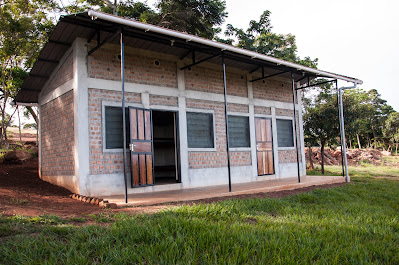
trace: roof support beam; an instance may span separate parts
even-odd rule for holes
[[[251,74],[260,69],[261,67],[262,66],[258,66],[252,70],[249,71],[250,75]]]
[[[87,41],[87,43],[90,43],[92,40],[96,35],[96,33],[98,38],[99,33],[99,29],[94,30],[93,32],[89,37]]]
[[[61,45],[70,47],[72,44],[70,43],[63,42],[54,40],[50,40],[47,42],[59,45]]]
[[[313,84],[309,85],[307,85],[303,87],[296,88],[296,90],[300,90],[308,87],[311,87],[320,85],[332,82],[334,82],[337,80],[335,79],[331,80],[326,81]]]
[[[188,50],[184,55],[180,57],[180,60],[182,60],[186,57],[191,53],[194,52],[192,50]]]
[[[110,35],[100,43],[97,43],[97,46],[92,49],[88,52],[88,55],[90,55],[100,48],[107,42],[111,40],[120,34],[121,30],[119,30],[121,29],[117,30],[114,34]]]
[[[37,78],[48,79],[50,76],[39,75],[35,74],[29,74],[29,77]]]
[[[44,59],[37,59],[37,61],[39,61],[49,63],[57,64],[60,62],[56,60]]]
[[[266,76],[262,76],[262,77],[251,80],[249,81],[252,82],[253,82],[266,79],[272,77],[282,74],[289,72],[291,71],[284,71],[282,72],[277,73],[270,75]],[[263,70],[264,68],[262,67],[262,75],[264,75],[264,70]]]
[[[299,82],[307,78],[309,79],[309,75],[304,75],[304,76],[296,81],[297,82]]]
[[[191,67],[206,61],[219,56],[223,53],[219,53],[214,55],[213,55],[198,61],[198,62],[193,63],[188,65],[181,68],[179,69],[182,70],[183,70]]]

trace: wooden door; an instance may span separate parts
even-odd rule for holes
[[[152,121],[152,114],[150,110],[129,107],[130,131],[130,135],[131,165],[132,187],[145,186],[154,184],[153,171],[153,144]]]
[[[255,118],[256,134],[257,159],[258,169],[258,175],[265,175],[274,174],[273,148],[272,136],[272,132],[271,119],[261,118]]]

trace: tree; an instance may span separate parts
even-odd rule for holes
[[[303,117],[304,123],[304,128],[305,138],[311,145],[316,141],[320,144],[321,150],[321,171],[324,175],[324,150],[327,143],[335,141],[339,133],[339,127],[338,108],[336,98],[331,94],[327,99],[321,100],[315,104],[308,106],[305,113]]]
[[[0,16],[2,23],[0,23],[0,73],[1,77],[0,92],[0,109],[1,119],[0,148],[4,145],[8,146],[6,131],[9,124],[6,119],[10,101],[14,98],[27,75],[27,70],[31,68],[39,53],[43,44],[47,39],[48,34],[54,26],[52,19],[47,16],[46,11],[56,9],[55,3],[50,0],[5,0],[0,6]]]
[[[160,0],[157,5],[157,10],[151,9],[146,3],[128,0],[118,2],[117,10],[119,16],[125,17],[171,29],[172,29],[210,39],[213,39],[221,30],[219,26],[223,23],[227,15],[225,0]],[[105,5],[103,1],[99,0],[78,0],[72,5],[67,6],[64,10],[68,13],[74,13],[93,8],[97,8],[106,13],[112,13],[113,11],[109,6]]]
[[[391,112],[385,122],[385,126],[383,128],[383,132],[384,136],[391,140],[391,142],[395,144],[396,148],[396,156],[398,153],[399,133],[399,112]]]
[[[357,142],[357,146],[360,148],[364,146],[376,148],[385,148],[389,146],[390,138],[385,137],[382,129],[390,113],[394,112],[393,108],[386,103],[386,100],[382,99],[377,90],[373,89],[369,91],[365,91],[361,89],[354,89],[346,91],[343,99],[345,104],[345,120],[348,138],[350,147],[352,147],[352,143]]]
[[[343,97],[344,111],[344,115],[345,129],[350,148],[352,148],[352,143],[357,142],[358,149],[362,147],[361,138],[366,132],[369,132],[368,123],[367,117],[369,116],[373,109],[369,102],[370,102],[370,98],[368,93],[361,89],[352,89],[345,91]]]
[[[228,27],[224,34],[228,37],[233,37],[237,39],[237,46],[249,50],[271,56],[288,61],[301,64],[310,67],[317,68],[317,58],[313,60],[309,57],[302,59],[297,55],[297,47],[295,41],[295,36],[291,34],[286,35],[273,33],[270,18],[271,12],[266,9],[260,17],[259,21],[252,20],[249,22],[249,26],[247,30],[236,28],[230,24],[226,26]],[[234,39],[222,40],[224,39],[217,39],[222,42],[232,44],[234,43]]]

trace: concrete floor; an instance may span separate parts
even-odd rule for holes
[[[104,197],[103,199],[109,201],[109,203],[115,203],[119,206],[146,206],[166,203],[192,201],[210,198],[230,196],[245,194],[252,194],[264,192],[269,192],[295,189],[312,186],[345,182],[345,178],[341,176],[307,176],[302,178],[299,184],[297,178],[287,178],[276,180],[269,180],[246,183],[234,184],[232,186],[232,192],[228,192],[228,185],[222,185],[207,187],[187,189],[173,190],[154,192],[131,194],[128,197],[128,204],[125,203],[124,195]]]

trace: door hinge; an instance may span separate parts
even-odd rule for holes
[[[130,151],[134,152],[134,144],[132,142],[130,145]]]

